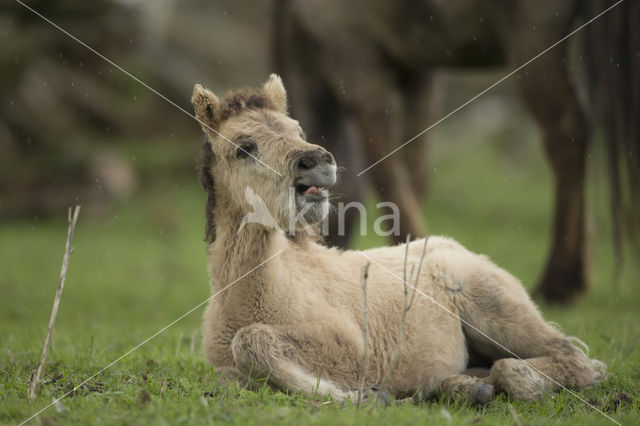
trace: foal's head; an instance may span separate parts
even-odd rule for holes
[[[277,227],[287,231],[298,231],[306,224],[318,224],[329,212],[328,189],[336,182],[336,166],[333,156],[322,147],[306,142],[304,133],[298,123],[287,115],[286,92],[278,75],[272,74],[262,88],[231,91],[219,98],[215,94],[199,85],[195,86],[192,100],[197,118],[200,122],[207,139],[203,146],[201,179],[209,197],[207,208],[207,237],[210,242],[215,239],[215,227],[213,212],[216,203],[227,203],[225,211],[242,213],[252,221]]]

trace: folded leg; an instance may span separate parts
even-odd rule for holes
[[[275,328],[264,324],[253,324],[239,330],[234,337],[231,347],[234,359],[240,372],[252,378],[266,378],[268,383],[282,390],[291,391],[302,391],[310,394],[329,395],[335,400],[340,401],[353,398],[354,392],[335,383],[327,377],[322,377],[303,367],[300,362],[296,362],[295,345],[288,342],[284,335]]]

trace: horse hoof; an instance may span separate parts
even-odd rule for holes
[[[475,389],[474,396],[474,404],[481,405],[488,403],[493,398],[494,392],[494,387],[489,384],[482,383]]]

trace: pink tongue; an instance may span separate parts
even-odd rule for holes
[[[302,194],[305,195],[309,194],[313,195],[321,195],[322,191],[317,187],[315,186],[311,186]]]

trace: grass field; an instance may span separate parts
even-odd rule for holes
[[[0,223],[0,423],[20,423],[208,297],[209,293],[204,243],[202,238],[204,198],[195,179],[167,178],[99,213],[86,207],[79,220],[70,267],[51,349],[36,400],[26,401],[29,376],[38,363],[59,272],[66,233],[66,217]],[[483,408],[437,400],[375,407],[371,412],[318,397],[278,393],[265,388],[258,392],[218,385],[200,350],[201,307],[139,348],[30,421],[46,424],[329,424],[516,424],[507,399],[501,395]],[[515,144],[493,142],[494,133],[484,133],[468,144],[464,132],[451,130],[434,136],[431,191],[425,210],[431,233],[452,236],[473,250],[484,253],[519,277],[531,289],[543,266],[550,234],[551,180],[534,132],[524,132]],[[601,183],[604,173],[594,155],[589,191],[592,239],[593,284],[589,294],[570,308],[542,306],[545,316],[590,345],[590,355],[605,362],[611,375],[605,382],[578,394],[622,424],[640,424],[640,349],[637,344],[640,333],[638,268],[628,257],[618,283],[612,283],[614,261],[606,221],[606,194]],[[608,419],[565,391],[540,402],[511,402],[522,424],[610,424]],[[361,248],[385,243],[376,237],[359,237],[353,244]]]

